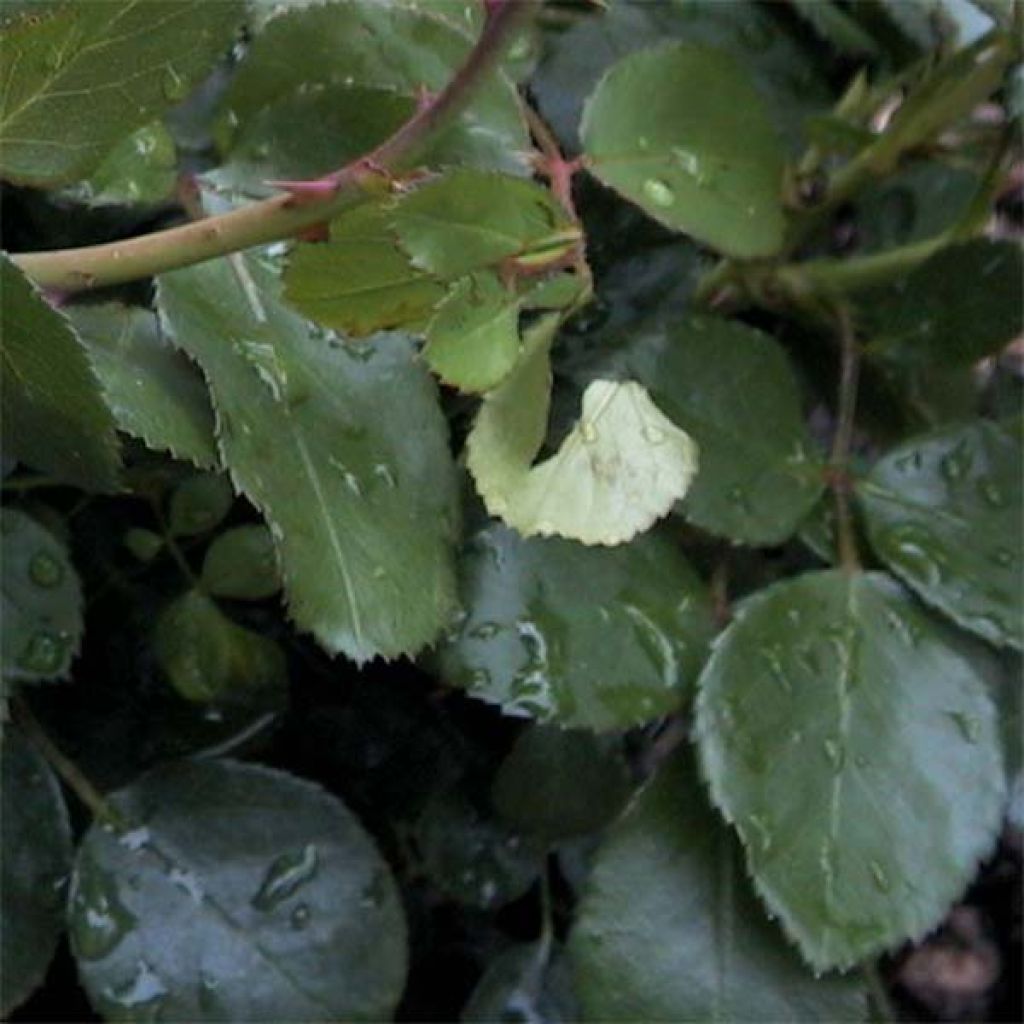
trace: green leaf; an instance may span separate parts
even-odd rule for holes
[[[283,653],[275,642],[236,624],[225,616],[210,597],[197,589],[187,592],[164,608],[156,622],[153,638],[153,652],[158,664],[175,691],[188,700],[201,703],[247,703],[252,692],[284,687],[288,678]]]
[[[154,531],[142,528],[130,528],[125,533],[122,539],[124,545],[139,562],[150,563],[164,548],[164,538]]]
[[[206,468],[217,465],[213,414],[204,383],[190,362],[161,337],[156,317],[148,310],[114,304],[75,307],[69,310],[69,316],[91,358],[93,368],[101,383],[106,400],[120,428],[153,448],[166,450],[176,457]]]
[[[101,5],[67,4],[46,9],[39,17],[26,17],[6,25],[0,39],[9,71],[0,102],[0,176],[25,185],[52,186],[81,178],[98,165],[117,142],[184,97],[228,47],[241,20],[244,4],[231,0],[211,4],[198,0],[110,0]]]
[[[508,258],[526,262],[533,259],[553,260],[570,249],[580,234],[548,190],[530,181],[465,169],[452,171],[409,194],[398,203],[389,221],[416,268],[443,278],[455,278],[495,265]]]
[[[782,246],[785,224],[782,206],[783,151],[758,94],[737,62],[723,53],[686,44],[672,44],[634,54],[618,62],[605,75],[586,104],[581,129],[588,168],[604,183],[614,188],[666,226],[686,233],[726,254],[744,259],[773,255]]]
[[[622,729],[678,710],[702,662],[713,630],[710,602],[705,589],[674,543],[658,531],[615,549],[594,549],[559,540],[526,540],[495,523],[479,532],[470,542],[461,561],[461,593],[467,613],[438,649],[440,676],[478,698],[501,706],[503,712],[569,727],[602,730]],[[586,581],[586,600],[580,600],[580,581]]]
[[[205,533],[217,527],[230,511],[235,496],[230,482],[225,475],[198,473],[185,479],[175,488],[170,497],[168,513],[168,526],[172,536],[190,536]]]
[[[161,767],[109,798],[132,828],[121,835],[94,823],[80,845],[72,878],[68,917],[79,976],[95,1009],[107,1020],[271,1021],[377,1021],[389,1019],[403,988],[406,970],[405,924],[396,887],[373,842],[344,805],[313,784],[267,768],[226,761],[185,761]]]
[[[522,831],[539,835],[550,840],[561,840],[596,831],[617,817],[633,794],[632,778],[619,743],[590,733],[533,725],[521,734],[496,774],[492,789],[492,803],[502,817]]]
[[[539,877],[544,861],[544,847],[534,839],[520,835],[499,820],[483,815],[465,794],[456,789],[451,791],[436,790],[415,826],[416,847],[422,859],[422,867],[434,885],[447,895],[468,907],[491,909],[503,906],[523,896]]]
[[[779,544],[793,534],[823,491],[823,468],[804,423],[798,386],[785,352],[770,336],[741,324],[713,317],[691,316],[681,320],[654,319],[631,329],[620,349],[590,372],[597,375],[635,379],[649,389],[660,409],[694,439],[700,454],[698,471],[681,509],[692,524],[735,541],[763,545]]]
[[[881,560],[927,602],[965,628],[994,643],[1021,649],[1024,644],[1024,599],[1021,586],[1022,450],[1019,426],[1005,428],[985,420],[949,427],[907,442],[880,460],[856,490],[872,546]]]
[[[66,677],[73,659],[78,653],[83,631],[81,586],[64,545],[34,519],[17,509],[4,508],[0,510],[0,559],[3,565],[2,616],[2,674],[5,679],[21,682],[29,682]]]
[[[212,596],[245,600],[259,600],[272,596],[281,586],[271,534],[264,526],[248,525],[227,530],[216,538],[206,552],[201,575],[202,586]]]
[[[298,244],[292,250],[284,277],[286,301],[301,313],[320,324],[360,337],[385,329],[415,325],[426,319],[446,292],[442,285],[412,265],[388,231],[389,209],[383,205],[366,203],[343,214],[331,223],[329,243]]]
[[[467,464],[488,510],[525,536],[562,536],[589,544],[614,545],[626,542],[665,515],[686,492],[697,470],[697,445],[659,411],[641,386],[633,382],[593,381],[583,394],[581,418],[553,456],[532,466],[545,437],[551,386],[549,349],[558,318],[550,315],[526,333],[523,358],[501,385],[487,394],[467,440]]]
[[[311,631],[329,652],[344,652],[357,661],[412,652],[430,642],[449,617],[456,599],[451,544],[456,526],[455,475],[435,388],[403,337],[382,337],[363,347],[343,346],[281,306],[273,274],[253,260],[246,264],[252,277],[252,302],[228,263],[221,261],[163,276],[159,283],[160,312],[177,343],[198,360],[208,378],[218,415],[220,448],[237,488],[262,511],[275,538],[291,614],[300,628]]]
[[[113,491],[117,489],[120,460],[114,420],[101,395],[100,384],[68,320],[47,303],[17,267],[4,255],[0,264],[0,290],[4,293],[0,321],[0,355],[3,361],[4,392],[2,426],[5,454],[87,490]]]
[[[568,946],[584,1020],[713,1021],[865,1021],[865,999],[856,979],[813,978],[758,906],[741,868],[735,841],[711,812],[688,755],[678,754],[664,766],[598,848],[594,869],[582,899]]]
[[[465,278],[456,283],[442,302],[427,326],[423,355],[431,369],[442,381],[465,392],[480,393],[495,387],[508,375],[520,356],[519,315],[523,300],[514,290],[507,287],[492,273],[480,273]]]
[[[944,248],[907,275],[865,297],[861,303],[866,329],[874,334],[867,351],[902,362],[920,365],[970,365],[1005,348],[1020,332],[1020,312],[1023,298],[1024,264],[1020,246],[1015,242],[978,239]]]
[[[71,833],[67,810],[57,780],[39,753],[15,729],[6,725],[0,745],[2,756],[0,815],[4,824],[0,834],[2,843],[0,905],[4,926],[0,933],[0,1011],[5,1018],[31,994],[43,980],[64,927],[63,886],[72,862]]]
[[[355,2],[336,2],[290,10],[270,20],[254,40],[237,70],[224,101],[224,129],[228,166],[214,173],[215,180],[256,190],[269,178],[313,177],[334,169],[376,146],[412,114],[422,89],[439,92],[462,65],[473,41],[442,19],[408,5]],[[445,165],[460,163],[524,174],[529,143],[514,87],[502,73],[484,80],[469,106],[426,154],[427,161]]]
[[[699,683],[697,730],[703,769],[716,805],[739,832],[757,889],[814,968],[844,967],[931,930],[974,876],[979,860],[989,852],[1000,826],[1005,788],[996,718],[984,676],[984,650],[921,608],[902,587],[885,575],[828,571],[811,573],[770,586],[747,600],[716,645]]]
[[[580,1016],[573,991],[572,979],[567,962],[560,951],[552,955],[551,942],[543,940],[531,943],[519,943],[506,948],[491,960],[460,1013],[460,1021],[466,1024],[477,1022],[492,1024],[496,1021],[527,1021],[543,1024],[578,1021]]]
[[[174,141],[162,122],[155,121],[129,134],[116,144],[86,181],[74,187],[74,193],[92,204],[143,203],[156,203],[167,199],[173,194],[177,178],[177,156]]]

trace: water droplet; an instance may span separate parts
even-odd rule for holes
[[[673,689],[679,684],[680,672],[675,649],[669,635],[642,609],[630,604],[623,604],[623,609],[633,624],[639,647],[657,673],[661,683],[666,689]]]
[[[33,555],[29,563],[29,575],[32,581],[38,585],[47,588],[53,588],[60,584],[64,577],[64,568],[58,559],[46,552],[40,551]]]
[[[300,850],[282,854],[271,863],[257,892],[250,901],[257,910],[270,911],[315,877],[318,866],[318,854],[315,844],[307,844]]]
[[[113,951],[136,923],[136,919],[120,902],[114,882],[97,867],[74,877],[71,898],[71,929],[76,955],[86,959],[100,959]]]
[[[168,873],[169,880],[187,893],[196,904],[202,904],[204,897],[203,889],[198,877],[195,873],[175,866]]]
[[[784,693],[791,693],[792,685],[783,668],[780,653],[776,648],[765,648],[761,650],[761,654],[768,668],[769,673],[774,681]]]
[[[378,565],[372,569],[372,576],[374,579],[381,580],[387,577],[388,573],[384,566]]]
[[[931,535],[919,527],[901,527],[887,532],[883,536],[883,545],[889,552],[891,557],[901,565],[906,572],[927,585],[934,586],[940,582],[942,573]]]
[[[121,834],[118,839],[119,843],[130,851],[135,852],[141,849],[150,841],[151,837],[150,831],[147,827],[144,826],[135,828]]]
[[[940,460],[940,471],[943,477],[950,483],[955,483],[963,479],[970,470],[971,462],[971,452],[962,445],[944,455]]]
[[[582,421],[580,428],[580,433],[583,441],[587,444],[593,444],[597,442],[598,438],[598,432],[595,426],[589,421]]]
[[[63,65],[64,59],[64,51],[59,47],[55,46],[48,51],[44,58],[44,65],[47,70],[53,72],[59,71]]]
[[[645,151],[649,148],[650,144],[649,137],[642,135],[637,138],[638,149]]]
[[[992,555],[992,560],[997,566],[1008,567],[1013,565],[1015,561],[1014,553],[1009,549],[1001,547],[995,550]]]
[[[43,674],[52,674],[58,672],[63,666],[67,645],[58,637],[50,633],[40,632],[31,636],[17,661],[19,667],[28,672]]]
[[[187,93],[188,89],[186,80],[170,65],[166,68],[162,82],[163,93],[168,100],[175,102],[182,100]]]
[[[675,201],[675,193],[667,183],[659,179],[649,178],[643,182],[642,190],[647,199],[655,205],[661,207],[668,207],[673,205]]]
[[[922,634],[919,628],[893,608],[887,608],[885,612],[885,619],[890,628],[899,635],[906,644],[911,647],[917,647]]]
[[[845,762],[845,749],[841,742],[833,738],[826,738],[823,743],[823,751],[834,773],[837,773],[841,771]]]
[[[773,844],[773,837],[770,826],[770,823],[766,816],[755,814],[750,814],[747,820],[756,835],[757,848],[759,853],[763,855],[770,851]]]
[[[137,963],[135,976],[126,984],[119,987],[106,987],[102,993],[122,1008],[132,1010],[131,1019],[157,1020],[157,1012],[168,990],[152,966],[140,959]],[[144,1016],[139,1014],[144,1008],[146,1012]]]
[[[891,889],[891,883],[887,873],[881,864],[876,860],[869,861],[869,869],[874,883],[880,892],[888,893]]]
[[[651,445],[658,445],[664,443],[666,439],[665,433],[661,428],[651,425],[645,425],[642,429],[642,435]]]
[[[980,740],[982,728],[979,719],[974,715],[961,711],[952,710],[946,712],[955,724],[961,736],[970,744],[975,744]]]
[[[488,687],[491,681],[490,673],[486,669],[478,668],[471,672],[469,678],[469,687],[478,689]]]
[[[529,55],[531,47],[530,39],[524,35],[516,39],[509,48],[508,53],[508,58],[512,60],[518,61],[523,59]]]
[[[292,912],[290,919],[291,927],[295,930],[303,930],[308,926],[311,916],[311,912],[307,903],[299,903]]]
[[[386,463],[378,463],[373,466],[373,474],[390,488],[395,488],[397,485],[397,480],[393,470]]]
[[[495,637],[500,631],[501,627],[497,623],[490,621],[484,621],[470,630],[468,635],[474,638],[486,640]]]
[[[244,355],[255,370],[260,379],[270,392],[275,401],[282,401],[287,397],[288,377],[285,369],[278,359],[273,345],[267,342],[248,340],[242,340],[238,343]]]

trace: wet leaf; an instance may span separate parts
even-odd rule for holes
[[[719,1021],[865,1021],[865,996],[856,978],[814,978],[768,920],[750,890],[734,839],[711,811],[688,755],[678,754],[663,767],[599,847],[568,946],[584,1020]]]
[[[1019,427],[976,420],[912,439],[882,458],[856,489],[871,543],[879,558],[925,600],[965,628],[994,643],[1020,649],[1024,643],[1024,599],[1021,586],[1022,450]]]
[[[0,558],[3,564],[2,617],[2,672],[5,679],[27,683],[66,677],[73,659],[78,653],[83,631],[83,601],[80,583],[65,546],[38,522],[18,509],[4,507],[0,512]]]
[[[117,141],[184,98],[230,44],[243,15],[244,4],[231,0],[212,4],[197,0],[109,0],[101,5],[70,4],[46,9],[40,16],[19,18],[4,26],[2,44],[8,65],[19,73],[9,78],[0,102],[0,175],[17,183],[53,186],[89,174]]]
[[[92,204],[139,203],[156,203],[169,199],[173,194],[177,179],[177,156],[174,141],[162,122],[155,121],[129,134],[115,145],[87,180],[74,187],[73,192]]]
[[[168,526],[172,536],[187,536],[205,533],[217,527],[230,511],[235,497],[231,484],[226,475],[204,474],[189,476],[175,488],[170,497],[168,511]]]
[[[521,734],[496,774],[492,790],[492,802],[501,816],[522,831],[554,840],[561,840],[596,831],[612,821],[622,810],[633,793],[633,780],[617,739],[598,737],[590,733],[537,725],[529,728]]]
[[[171,602],[161,613],[156,622],[152,640],[154,657],[172,687],[185,699],[200,703],[223,704],[247,704],[267,700],[262,691],[284,688],[288,682],[284,654],[274,641],[232,622],[207,595],[197,590],[191,590]]]
[[[2,430],[5,454],[87,490],[116,491],[120,462],[115,422],[102,397],[100,383],[78,338],[65,317],[50,306],[7,256],[1,256],[0,269],[3,298],[0,326],[0,354],[3,360],[4,397]]]
[[[747,600],[715,648],[698,684],[697,731],[703,770],[715,804],[740,833],[757,890],[811,965],[818,969],[844,967],[931,930],[961,894],[995,840],[1000,825],[1005,788],[995,712],[986,688],[983,649],[920,607],[902,587],[884,574],[828,571],[807,574],[772,585]]]
[[[783,242],[782,177],[784,153],[757,93],[739,63],[719,51],[676,43],[632,54],[610,68],[586,104],[581,129],[588,170],[665,225],[688,234],[726,254],[742,258],[763,257],[776,252]]]
[[[281,588],[272,537],[265,526],[247,525],[224,531],[214,540],[206,552],[201,575],[202,586],[211,596],[246,600],[260,600],[271,596]]]
[[[0,934],[0,1011],[6,1016],[29,996],[43,980],[64,926],[64,888],[72,863],[71,831],[66,806],[57,780],[39,753],[13,727],[6,725],[0,745],[2,756],[0,814],[3,820],[0,898],[4,926]]]
[[[487,394],[467,441],[467,465],[488,511],[525,536],[561,536],[592,545],[619,545],[648,529],[686,493],[697,470],[697,446],[689,436],[661,413],[642,386],[632,381],[594,380],[583,394],[581,418],[553,455],[533,466],[546,434],[551,384],[549,349],[558,317],[548,317],[525,334],[523,357],[501,385]]]
[[[441,675],[446,681],[465,688],[471,696],[499,705],[505,713],[569,727],[602,730],[621,729],[679,709],[702,662],[712,633],[710,603],[703,586],[670,538],[655,531],[623,547],[608,549],[589,548],[561,540],[527,540],[496,524],[481,530],[469,543],[460,563],[461,594],[467,615],[442,642],[437,655]],[[587,601],[579,601],[580,583],[586,581]]]
[[[406,966],[405,923],[392,876],[365,831],[342,803],[311,783],[266,768],[227,761],[186,761],[164,765],[110,798],[130,827],[120,834],[94,824],[78,848],[67,915],[79,974],[94,1007],[108,1020],[161,1019],[203,1021],[347,1020],[374,1021],[389,1019],[404,985]]]
[[[434,386],[402,336],[383,336],[364,346],[344,346],[286,309],[278,298],[278,284],[268,269],[250,259],[251,290],[247,292],[227,262],[216,262],[162,276],[159,283],[160,312],[174,339],[200,363],[210,385],[218,415],[220,449],[235,484],[264,514],[275,540],[291,615],[300,628],[311,631],[329,652],[344,652],[357,661],[412,652],[431,641],[447,620],[455,602],[452,542],[457,520],[453,465]]]
[[[120,429],[140,439],[153,448],[162,449],[205,468],[212,468],[217,462],[214,434],[214,417],[204,383],[193,365],[160,336],[156,317],[149,310],[113,304],[74,307],[69,312],[70,319],[89,353],[95,373],[99,377],[106,400]]]

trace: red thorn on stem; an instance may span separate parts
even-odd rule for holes
[[[337,192],[340,186],[340,181],[332,175],[324,178],[309,180],[285,181],[270,181],[266,182],[269,186],[281,189],[288,192],[299,203],[320,201],[331,197]]]
[[[436,98],[436,93],[432,91],[425,85],[420,85],[416,91],[416,112],[420,113],[429,108]]]

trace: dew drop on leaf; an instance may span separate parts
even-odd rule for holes
[[[318,866],[318,854],[315,844],[307,844],[299,850],[283,854],[271,863],[257,892],[251,900],[252,906],[261,911],[270,911],[315,877]]]
[[[311,918],[311,912],[309,906],[305,903],[299,903],[292,912],[290,919],[291,927],[296,930],[304,930],[308,925]]]
[[[29,575],[32,581],[38,585],[47,588],[53,588],[60,584],[64,577],[64,569],[60,562],[47,552],[40,551],[33,555],[29,564]]]
[[[165,97],[172,102],[176,102],[182,100],[185,96],[187,92],[187,84],[185,80],[172,66],[168,65],[163,78],[162,87]]]
[[[869,864],[869,869],[874,883],[877,889],[882,892],[889,892],[891,888],[891,883],[887,873],[881,864],[875,860],[871,860]]]
[[[58,671],[62,663],[65,651],[65,644],[57,637],[50,633],[40,632],[33,635],[28,642],[18,661],[19,666],[26,671],[46,674]]]
[[[650,178],[644,181],[642,188],[643,194],[654,204],[661,207],[671,207],[675,201],[675,194],[671,187],[661,179]]]

